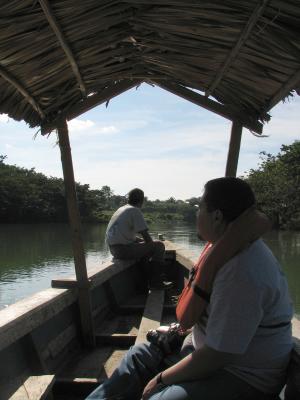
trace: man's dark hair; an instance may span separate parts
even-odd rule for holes
[[[229,222],[234,220],[248,208],[256,203],[255,196],[249,184],[241,179],[232,177],[222,177],[224,178],[219,178],[208,181],[205,185],[204,199],[208,211],[210,212],[218,209],[221,210],[225,221]]]
[[[144,197],[144,193],[142,190],[138,188],[133,188],[128,194],[128,204],[135,206],[139,204],[143,203]]]

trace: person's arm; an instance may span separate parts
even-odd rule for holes
[[[152,242],[153,241],[152,238],[149,233],[148,229],[138,232],[143,238],[146,243]]]
[[[141,211],[139,208],[133,207],[131,211],[132,224],[135,235],[138,235],[142,237],[142,239],[137,236],[136,237],[136,242],[143,242],[147,243],[152,242],[152,239],[149,233],[147,224]]]
[[[176,383],[197,380],[209,376],[233,361],[235,355],[217,351],[205,345],[203,347],[195,351],[181,360],[177,363],[164,371],[160,374],[161,383],[167,385],[171,385]],[[144,390],[142,399],[145,400],[149,398],[157,388],[159,375],[157,375],[147,384]]]

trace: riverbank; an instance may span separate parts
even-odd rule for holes
[[[148,212],[143,210],[143,214],[145,219],[148,224],[153,224],[163,222],[187,222],[185,223],[191,222],[191,216],[188,218],[181,214],[177,213],[173,213],[167,212],[167,213],[156,211],[152,212]],[[109,210],[96,214],[93,218],[83,219],[83,223],[107,223],[111,220],[110,219],[114,212],[115,211]],[[193,214],[193,219],[195,217]]]

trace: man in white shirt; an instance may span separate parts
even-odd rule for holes
[[[126,260],[144,260],[147,266],[146,271],[148,273],[149,287],[153,289],[166,289],[171,287],[171,283],[163,281],[163,277],[162,272],[165,248],[163,242],[152,239],[149,233],[147,224],[141,211],[144,199],[144,193],[141,189],[135,188],[130,191],[128,195],[128,204],[119,208],[113,215],[108,225],[106,232],[106,241],[109,246],[111,254],[117,259]],[[150,263],[146,262],[151,259]]]

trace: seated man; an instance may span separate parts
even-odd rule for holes
[[[146,271],[148,278],[149,288],[154,289],[166,289],[172,286],[171,282],[167,282],[163,281],[163,276],[162,271],[165,249],[164,244],[160,241],[152,239],[148,231],[148,227],[144,219],[141,209],[144,199],[144,193],[141,189],[135,188],[130,191],[128,195],[128,204],[119,208],[113,215],[108,225],[106,232],[106,241],[109,246],[111,254],[117,259],[126,260],[143,260],[146,265]]]
[[[285,382],[286,371],[292,349],[291,322],[293,311],[286,279],[272,253],[260,238],[246,246],[218,270],[214,279],[210,296],[204,298],[207,303],[204,311],[192,330],[189,343],[178,362],[169,367],[164,366],[164,354],[160,348],[152,344],[143,344],[132,347],[109,379],[105,382],[88,397],[89,400],[119,399],[168,400],[267,400],[276,399]],[[247,183],[237,178],[220,178],[207,182],[197,218],[198,235],[216,248],[234,221],[255,203],[254,194]],[[249,237],[254,236],[252,231]]]

